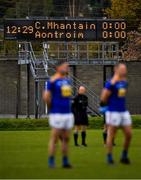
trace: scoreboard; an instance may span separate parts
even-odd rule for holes
[[[30,41],[34,40],[55,41],[122,41],[126,39],[127,35],[127,26],[126,21],[121,19],[117,20],[107,19],[57,19],[24,19],[6,19],[4,23],[4,36],[5,40],[21,40],[26,41],[24,40]]]

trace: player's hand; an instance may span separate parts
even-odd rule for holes
[[[101,106],[99,109],[100,113],[103,114],[107,112],[108,110],[108,106]]]

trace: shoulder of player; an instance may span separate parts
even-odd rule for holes
[[[113,85],[112,79],[109,79],[111,80],[107,80],[105,83],[105,86],[109,85]]]
[[[56,75],[54,75],[50,77],[50,82],[54,82],[59,79],[61,79]],[[67,78],[65,78],[61,80],[67,80],[65,81],[71,82],[71,79]]]
[[[49,81],[52,83],[59,79],[58,76],[54,75],[50,77]]]
[[[109,79],[111,80],[106,81],[104,88],[105,89],[112,90],[115,84],[115,80],[114,82],[113,79]]]
[[[119,80],[113,78],[108,82],[112,85],[110,86],[113,86],[117,83],[121,82],[125,84],[127,86],[128,86],[128,82],[126,80],[122,81],[117,81]]]

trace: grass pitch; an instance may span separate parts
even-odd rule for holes
[[[66,170],[61,168],[61,156],[59,152],[59,146],[58,149],[56,163],[56,169],[49,169],[47,165],[47,150],[49,135],[49,131],[1,131],[0,134],[0,178],[11,178],[15,179],[28,178],[39,178],[39,179],[43,178],[47,179],[52,178],[61,178],[59,179],[67,178],[65,179],[74,178],[112,178],[141,178],[141,130],[134,130],[132,143],[130,151],[130,156],[132,161],[132,165],[121,165],[119,162],[120,152],[121,154],[123,140],[122,139],[122,134],[120,131],[117,137],[116,142],[117,146],[115,148],[114,155],[116,163],[114,166],[108,166],[106,163],[105,153],[105,149],[102,143],[102,130],[88,130],[88,147],[86,148],[81,147],[77,148],[73,146],[73,142],[71,139],[70,150],[70,157],[73,167],[73,169]]]

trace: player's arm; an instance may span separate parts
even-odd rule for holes
[[[104,88],[101,94],[101,95],[100,99],[101,103],[106,104],[108,103],[108,100],[111,94],[111,91],[108,89]]]
[[[44,101],[47,105],[50,110],[51,104],[51,100],[52,96],[51,95],[51,91],[47,90],[46,89],[43,93],[43,99]]]
[[[106,112],[108,108],[107,104],[108,104],[109,97],[111,96],[112,90],[113,85],[109,82],[107,83],[106,84],[103,90],[102,91],[100,99],[100,111],[101,113],[105,113]]]

